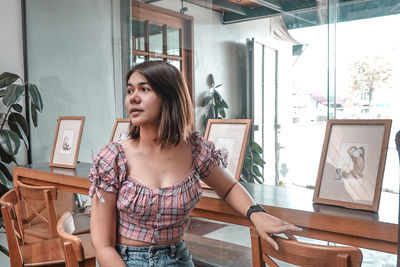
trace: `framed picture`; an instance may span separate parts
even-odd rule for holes
[[[129,134],[129,125],[130,119],[126,118],[119,118],[121,119],[116,119],[110,139],[110,142],[119,142],[125,139]]]
[[[57,122],[57,126],[53,146],[50,162],[50,166],[59,167],[70,168],[74,169],[76,166],[82,134],[85,118],[86,117],[74,117],[60,116]]]
[[[228,152],[228,165],[226,171],[231,175],[237,180],[239,181],[244,159],[249,132],[250,131],[251,119],[232,119],[228,120],[222,119],[209,119],[207,125],[204,138],[207,140],[214,142],[216,149],[226,149]]]
[[[328,120],[326,130],[313,199],[314,202],[329,204],[359,209],[374,211],[378,211],[383,176],[390,132],[391,124],[391,120]]]

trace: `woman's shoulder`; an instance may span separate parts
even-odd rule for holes
[[[117,142],[111,142],[106,145],[102,147],[97,155],[97,160],[108,161],[112,161],[116,159],[117,158],[124,158],[124,152],[121,143]]]
[[[202,150],[213,150],[214,148],[214,143],[205,139],[199,132],[195,130],[191,133],[190,138],[190,139],[195,152],[196,151],[198,152]]]

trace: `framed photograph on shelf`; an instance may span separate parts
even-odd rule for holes
[[[378,210],[385,164],[391,125],[391,120],[352,120],[328,120],[325,135],[314,194],[313,201],[319,203],[336,205],[351,208],[374,211]]]
[[[74,169],[76,166],[82,134],[85,118],[86,117],[76,117],[60,116],[57,122],[57,126],[53,146],[52,152],[50,160],[50,166],[57,167],[70,168]]]
[[[129,134],[129,125],[130,119],[128,118],[120,118],[115,121],[110,139],[110,142],[119,142],[125,139]]]
[[[237,180],[239,181],[244,159],[246,150],[246,146],[250,129],[251,123],[251,119],[209,119],[207,125],[204,138],[207,140],[214,142],[216,149],[226,149],[228,153],[228,165],[226,171]]]

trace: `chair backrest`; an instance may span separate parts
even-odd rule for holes
[[[64,244],[64,248],[66,263],[66,267],[73,267],[78,266],[77,262],[81,262],[85,260],[84,250],[81,239],[76,235],[71,234],[75,231],[75,227],[73,217],[71,213],[67,211],[62,216],[58,221],[57,226],[57,231],[59,236],[62,240]]]
[[[251,241],[252,247],[253,267],[265,266],[265,262],[270,266],[279,266],[270,257],[289,263],[301,266],[325,266],[329,267],[338,266],[343,267],[347,266],[350,267],[361,266],[362,260],[362,252],[357,248],[351,247],[316,245],[283,238],[276,236],[272,236],[279,246],[279,250],[277,251],[268,243],[260,237],[254,227],[251,227]]]
[[[6,234],[8,245],[10,261],[12,264],[12,266],[23,266],[23,260],[20,248],[20,245],[24,243],[23,241],[21,229],[18,224],[16,213],[16,209],[18,208],[18,202],[16,193],[14,189],[9,191],[2,196],[0,200],[1,207],[1,211],[3,218]]]
[[[23,234],[24,238],[28,243],[28,235],[38,239],[39,240],[56,238],[58,237],[56,229],[57,219],[53,201],[57,199],[57,189],[53,186],[34,186],[25,184],[17,181],[15,185],[15,190],[17,194],[20,209],[17,215],[20,224],[23,228]],[[33,227],[38,225],[42,227]],[[34,241],[38,240],[33,239]]]

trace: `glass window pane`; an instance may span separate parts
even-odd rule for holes
[[[180,56],[181,55],[180,48],[180,39],[181,33],[179,29],[172,28],[168,28],[167,31],[167,54],[172,55]]]
[[[132,67],[138,64],[142,63],[146,61],[144,56],[134,56],[133,66],[130,67]]]
[[[163,39],[162,26],[157,25],[153,24],[150,23],[149,42],[149,48],[150,52],[154,52],[157,54],[162,54],[163,52]]]
[[[132,20],[132,33],[133,49],[136,50],[144,51],[145,49],[145,44],[144,27],[145,23],[140,21]]]
[[[163,61],[163,59],[161,58],[149,58],[149,61]]]
[[[181,70],[181,61],[179,60],[167,60],[167,62],[173,65],[180,70]]]

